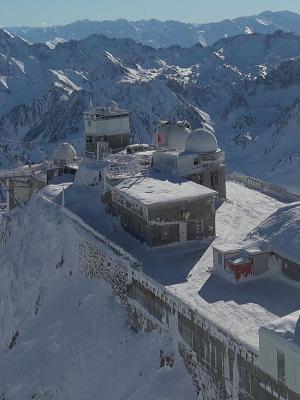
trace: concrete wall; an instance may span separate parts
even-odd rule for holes
[[[270,255],[269,253],[265,253],[261,254],[257,254],[253,256],[253,267],[254,275],[258,275],[263,273],[267,271],[268,269],[268,262]]]
[[[7,198],[8,205],[8,209],[10,210],[17,206],[26,202],[33,196],[33,194],[37,192],[47,185],[47,179],[45,175],[45,181],[35,179],[29,176],[23,178],[6,179],[6,186],[9,192]]]
[[[129,124],[129,114],[124,116],[120,116],[104,118],[94,120],[92,117],[85,119],[85,132],[87,135],[100,136],[109,136],[118,134],[123,133],[128,133],[128,135],[130,131]]]
[[[278,379],[277,362],[277,350],[281,351],[285,356],[285,378],[286,383],[291,389],[300,394],[300,348],[292,343],[287,346],[287,341],[264,328],[261,328],[259,333],[260,353],[260,367],[275,379]]]

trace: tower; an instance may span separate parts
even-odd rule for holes
[[[119,108],[117,103],[113,101],[109,101],[105,107],[95,107],[91,104],[88,110],[84,112],[85,128],[85,157],[99,157],[99,154],[112,151],[112,152],[120,150],[126,147],[129,143],[129,136],[130,132],[129,123],[129,111],[124,109]]]

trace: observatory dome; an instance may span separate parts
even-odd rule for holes
[[[193,131],[191,135],[187,138],[185,147],[186,151],[198,153],[209,153],[216,152],[218,149],[218,145],[217,140],[215,136],[211,131],[204,127],[205,128],[200,128]]]
[[[76,151],[74,147],[71,144],[67,143],[62,143],[55,149],[53,157],[55,159],[53,160],[62,161],[70,161],[77,157],[76,152]]]
[[[180,151],[185,149],[185,144],[188,137],[191,133],[191,127],[188,121],[179,121],[175,122],[165,121],[161,121],[159,124],[157,136],[158,136],[158,144],[165,146],[174,148]]]
[[[114,101],[110,101],[107,103],[107,107],[112,111],[114,111],[118,109],[118,104]]]

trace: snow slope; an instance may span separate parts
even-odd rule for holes
[[[3,399],[21,400],[27,398],[43,400],[58,399],[96,399],[128,400],[149,399],[179,399],[183,398],[194,399],[193,389],[182,362],[173,345],[168,339],[156,334],[137,334],[130,330],[126,318],[126,311],[112,296],[109,289],[103,281],[88,281],[79,275],[78,244],[80,240],[89,239],[83,231],[48,201],[41,197],[37,197],[21,210],[17,209],[1,222],[1,236],[6,243],[0,250],[0,291],[1,295],[0,308],[1,335],[0,340],[0,392]],[[175,365],[172,369],[168,367],[160,368],[160,349],[175,356]],[[50,191],[49,195],[57,195],[59,191],[56,186],[56,193]]]

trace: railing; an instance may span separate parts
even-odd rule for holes
[[[214,166],[218,167],[222,161],[221,157],[220,159],[215,159],[208,162],[203,162],[199,163],[199,164],[181,168],[180,167],[175,169],[174,171],[177,175],[182,176],[186,176],[203,172],[207,167],[211,168]]]
[[[274,184],[263,181],[259,179],[242,174],[238,172],[227,173],[227,179],[239,182],[244,184],[248,187],[265,193],[271,196],[288,203],[300,201],[300,195],[288,192],[287,190]]]
[[[84,119],[91,119],[96,120],[104,118],[115,117],[120,117],[129,116],[129,111],[122,109],[113,110],[111,109],[96,109],[92,111],[88,111],[84,112]]]
[[[110,180],[119,179],[124,179],[132,177],[141,176],[148,176],[149,174],[149,167],[146,165],[133,164],[135,165],[122,166],[124,165],[111,165],[104,170],[105,176],[105,178]]]

